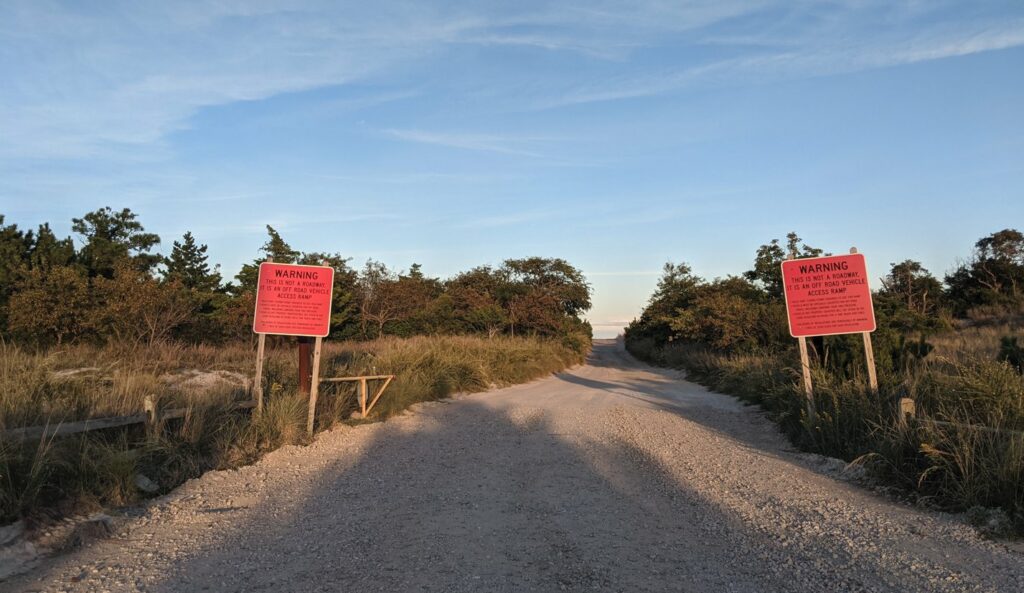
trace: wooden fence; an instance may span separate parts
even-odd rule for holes
[[[1019,436],[1024,435],[1024,431],[1019,431],[1007,429],[1000,429],[983,425],[935,420],[930,418],[918,416],[916,406],[915,400],[908,398],[901,398],[898,403],[899,421],[906,425],[912,423],[917,423],[952,428],[965,429],[1004,435]]]
[[[186,417],[189,408],[177,408],[158,410],[153,396],[146,396],[144,400],[144,411],[137,414],[90,419],[74,422],[15,428],[0,431],[0,439],[18,442],[35,439],[46,439],[86,432],[140,424],[154,426],[163,421]],[[330,378],[320,380],[328,383],[359,382],[358,398],[362,418],[366,418],[386,389],[394,379],[394,375],[366,376]],[[256,399],[231,403],[229,407],[234,410],[250,410],[258,408]],[[368,403],[368,381],[385,380],[384,384],[377,390],[372,400]]]

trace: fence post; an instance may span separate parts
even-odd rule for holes
[[[907,426],[909,420],[913,420],[916,416],[916,402],[911,398],[904,397],[899,399],[898,404],[898,422],[901,427]]]
[[[147,394],[144,398],[143,405],[144,403],[144,410],[146,417],[146,426],[147,432],[151,433],[154,431],[157,424],[157,413],[155,401],[151,394]]]

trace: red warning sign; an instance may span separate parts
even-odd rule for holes
[[[782,271],[790,332],[793,337],[833,335],[850,333],[873,332],[876,326],[865,258],[862,254],[845,255],[788,260],[782,263]]]
[[[333,287],[334,270],[330,267],[283,264],[265,262],[260,265],[253,328],[254,333],[300,336],[325,337],[329,332]]]

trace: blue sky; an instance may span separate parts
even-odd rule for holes
[[[690,262],[700,274],[711,277],[747,270],[758,245],[794,229],[811,244],[835,252],[857,244],[877,277],[896,259],[915,258],[940,275],[968,253],[975,239],[1002,228],[1024,226],[1024,2],[871,1],[865,0],[558,2],[67,2],[3,0],[0,17],[0,212],[24,227],[47,221],[66,234],[72,217],[105,205],[131,208],[169,244],[191,229],[230,276],[255,255],[271,223],[298,249],[342,252],[359,265],[373,257],[401,269],[420,262],[428,274],[445,276],[478,264],[531,255],[564,257],[585,271],[596,290],[592,319],[606,335],[639,312],[666,260]]]

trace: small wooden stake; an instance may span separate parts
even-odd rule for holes
[[[814,403],[813,387],[811,378],[809,358],[806,339],[805,337],[799,337],[798,339],[801,362],[803,381],[807,401],[808,417],[813,420],[816,416],[816,411]]]
[[[322,341],[322,337],[316,337],[314,344],[313,357],[312,374],[310,388],[309,408],[307,422],[307,429],[310,435],[313,435],[314,427],[315,412],[319,388],[319,376]]]
[[[256,401],[256,405],[257,413],[262,412],[263,406],[263,393],[262,378],[265,349],[266,334],[260,333],[258,339],[256,367],[253,388],[253,394]]]
[[[898,422],[900,426],[906,426],[908,422],[916,417],[916,405],[915,400],[908,398],[900,398],[898,405]]]
[[[152,395],[146,395],[144,399],[144,410],[146,417],[146,427],[150,432],[154,429],[157,423],[157,414],[155,402]]]
[[[863,337],[870,390],[874,393],[878,393],[878,385],[871,337],[869,332],[863,332]]]

